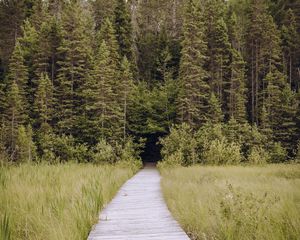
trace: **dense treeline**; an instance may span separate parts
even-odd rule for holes
[[[154,0],[150,1],[138,0],[125,1],[83,0],[1,0],[0,5],[0,71],[1,159],[17,162],[39,159],[50,161],[106,161],[115,162],[121,159],[131,160],[137,158],[143,142],[141,138],[154,133],[166,134],[171,131],[171,135],[162,141],[164,147],[163,152],[185,164],[208,161],[208,154],[217,151],[213,146],[240,152],[235,162],[250,160],[255,163],[254,155],[269,154],[264,159],[270,161],[282,161],[295,156],[300,133],[299,89],[300,85],[300,2],[296,0],[233,0],[229,1],[215,0]],[[170,140],[176,131],[190,133],[188,142],[196,142],[195,148],[190,151],[191,155],[181,156],[185,149],[171,151]],[[215,145],[207,146],[201,145],[203,132],[221,132],[217,137],[209,137]],[[183,124],[180,128],[172,129],[172,124]],[[232,126],[234,130],[230,134],[225,130]],[[274,158],[269,157],[274,151],[278,154]],[[242,141],[238,134],[246,135]],[[253,139],[251,147],[247,139]]]

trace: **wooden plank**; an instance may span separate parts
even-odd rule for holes
[[[148,240],[188,240],[188,237],[171,215],[165,203],[161,192],[160,183],[160,176],[156,168],[152,166],[147,166],[136,175],[125,183],[116,196],[107,206],[100,215],[98,224],[95,225],[87,240],[135,240],[139,239]]]

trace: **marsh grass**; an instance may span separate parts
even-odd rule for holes
[[[164,196],[172,213],[192,239],[226,239],[230,240],[249,239],[269,240],[300,239],[300,165],[268,165],[255,167],[245,166],[227,166],[223,167],[201,166],[197,166],[186,168],[181,167],[161,169],[162,177],[162,185]]]
[[[31,239],[42,240],[63,240],[68,239],[73,240],[86,239],[93,224],[97,222],[99,212],[105,204],[109,202],[122,184],[135,173],[133,169],[116,166],[103,166],[71,164],[65,165],[22,165],[18,167],[0,168],[0,240],[7,240]]]

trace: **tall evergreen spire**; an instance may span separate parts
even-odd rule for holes
[[[208,104],[210,93],[210,88],[207,82],[207,73],[204,67],[206,56],[207,44],[205,41],[205,29],[202,15],[198,5],[193,0],[189,0],[186,7],[183,30],[184,34],[184,39],[182,43],[182,55],[180,63],[180,72],[179,76],[181,84],[180,83],[179,104],[179,122],[186,122],[195,127],[202,125],[206,119]]]

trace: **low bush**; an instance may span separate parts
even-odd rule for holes
[[[232,141],[230,144],[224,136],[221,140],[217,139],[212,141],[206,145],[206,148],[204,152],[204,163],[208,164],[217,165],[225,165],[230,164],[232,165],[240,163],[242,160],[242,156],[240,150],[240,146]]]
[[[166,166],[176,165],[188,166],[196,163],[209,164],[214,164],[218,165],[223,164],[235,164],[249,162],[247,163],[256,164],[269,161],[270,155],[269,157],[266,150],[268,141],[266,136],[258,130],[257,126],[251,126],[248,124],[238,124],[233,118],[226,124],[217,124],[207,123],[198,130],[196,131],[186,124],[179,125],[172,128],[169,135],[159,141],[163,145],[161,153]],[[272,159],[277,162],[283,161],[285,157],[284,149],[280,145],[275,144],[272,151],[273,151]],[[263,159],[259,159],[259,154],[263,154]]]
[[[264,148],[257,146],[253,146],[250,151],[247,159],[250,164],[259,165],[265,164],[269,162],[270,160],[270,155]]]

